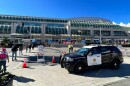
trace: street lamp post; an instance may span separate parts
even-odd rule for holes
[[[101,25],[100,27],[100,44],[102,44],[102,38],[101,29]],[[101,18],[100,20],[99,20],[101,24],[102,22]]]
[[[102,44],[102,38],[101,35],[102,37],[101,30],[101,26],[100,28],[100,44]]]

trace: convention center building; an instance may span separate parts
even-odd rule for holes
[[[113,24],[110,20],[104,18],[94,17],[86,17],[68,18],[54,18],[38,17],[24,16],[6,15],[0,15],[0,39],[1,41],[3,37],[7,37],[12,41],[16,43],[22,43],[24,40],[25,42],[29,40],[34,41],[38,41],[52,43],[63,43],[69,41],[74,43],[83,41],[90,42],[100,42],[98,41],[104,42],[108,42],[112,41],[119,42],[124,41],[129,39],[129,35],[127,31],[122,27],[118,25]]]

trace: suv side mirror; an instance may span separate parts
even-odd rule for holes
[[[89,51],[88,56],[91,56],[93,54],[90,52]]]

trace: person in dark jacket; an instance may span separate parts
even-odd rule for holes
[[[11,49],[12,51],[12,61],[17,60],[16,57],[17,59],[17,49],[18,51],[17,47],[18,49],[17,45],[14,44]],[[15,58],[14,56],[15,54]]]
[[[30,43],[29,48],[29,52],[31,52],[31,47],[32,47]]]

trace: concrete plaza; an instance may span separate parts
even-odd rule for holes
[[[18,55],[17,61],[12,62],[10,56],[10,62],[6,64],[8,65],[7,70],[12,73],[16,75],[14,79],[14,86],[115,86],[113,85],[117,83],[115,82],[121,83],[125,80],[129,80],[130,74],[130,58],[129,56],[125,56],[124,58],[124,62],[118,70],[114,70],[107,68],[100,68],[89,70],[88,70],[84,73],[79,75],[73,74],[69,74],[67,70],[60,67],[61,66],[57,63],[59,62],[57,60],[56,63],[51,63],[52,56],[54,55],[56,60],[58,59],[58,55],[59,56],[61,51],[65,51],[68,52],[68,49],[66,48],[62,48],[48,47],[44,49],[44,54],[46,61],[46,63],[45,64],[41,63],[37,63],[35,62],[26,64],[28,65],[28,68],[24,68],[23,70],[22,66],[23,62],[22,62],[24,58],[26,58],[30,56],[34,56],[36,57],[37,50],[36,48],[29,53],[30,52],[26,53],[24,50],[23,53],[25,55],[19,56]],[[79,48],[74,48],[74,50],[77,50]],[[128,82],[126,86],[128,86],[129,83]],[[122,86],[120,83],[118,86]],[[11,57],[11,53],[9,53],[10,55]],[[126,52],[128,53],[130,51]],[[126,49],[128,50],[128,48]],[[125,86],[124,84],[123,86]]]

